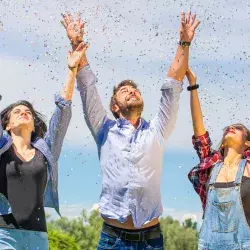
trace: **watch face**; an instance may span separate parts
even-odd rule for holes
[[[181,41],[180,40],[179,45],[185,47],[189,47],[191,43],[189,42]]]

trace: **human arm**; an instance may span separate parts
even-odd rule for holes
[[[174,60],[169,69],[168,73],[168,77],[172,78],[178,81],[182,81],[183,80],[185,75],[188,68],[189,52],[189,46],[183,46],[179,45],[177,49],[176,54]],[[189,11],[186,16],[184,12],[181,13],[180,39],[180,42],[184,42],[191,43],[193,39],[195,34],[195,30],[196,30],[200,23],[200,21],[196,19],[196,15],[191,15],[191,11]]]
[[[206,133],[205,127],[203,121],[203,116],[200,103],[197,89],[193,89],[195,90],[190,91],[190,104],[192,120],[193,125],[194,135],[196,138]],[[188,79],[190,87],[196,85],[197,78],[196,77],[192,70],[189,67],[186,73],[186,75]]]
[[[77,89],[79,90],[82,103],[83,110],[86,122],[95,140],[97,139],[97,135],[107,116],[107,112],[103,106],[99,95],[97,90],[96,83],[96,77],[89,66],[87,58],[85,53],[79,63],[77,72]],[[83,41],[84,29],[83,31],[84,26],[84,22],[81,21],[80,16],[75,20],[69,13],[63,16],[63,20],[62,22],[65,28],[68,37],[71,42],[73,51],[80,41]]]
[[[57,161],[59,158],[62,146],[63,141],[72,115],[71,110],[71,102],[74,89],[75,79],[77,72],[77,68],[80,61],[87,47],[80,43],[77,50],[73,52],[69,52],[68,57],[68,67],[69,67],[67,75],[66,81],[60,94],[55,96],[55,100],[56,108],[50,120],[49,127],[44,139],[48,145],[55,160]]]
[[[203,118],[199,100],[198,93],[197,89],[190,91],[190,104],[192,116],[194,133],[192,140],[195,149],[198,156],[201,162],[196,166],[189,172],[188,177],[194,188],[200,197],[202,204],[203,209],[205,209],[206,202],[207,196],[207,183],[209,179],[211,172],[213,166],[221,159],[221,155],[219,152],[212,149],[212,142],[208,132],[206,132],[203,122]],[[196,77],[192,70],[189,68],[186,74],[189,82],[190,86],[194,86],[196,83]]]
[[[107,113],[103,105],[96,86],[96,77],[92,71],[89,65],[87,65],[81,69],[77,75],[77,89],[79,90],[82,103],[82,106],[85,119],[88,126],[95,140],[97,140],[97,136],[100,129],[107,118]]]
[[[177,49],[176,55],[169,69],[166,80],[162,88],[162,94],[158,111],[154,120],[160,139],[165,141],[168,137],[172,131],[175,125],[177,119],[177,115],[179,106],[179,101],[180,93],[182,90],[181,82],[185,75],[188,67],[189,51],[189,47],[179,45]],[[196,15],[191,16],[191,11],[185,17],[185,13],[181,13],[181,16],[180,41],[191,42],[194,36],[195,31],[198,26],[200,22],[199,21],[195,21]]]

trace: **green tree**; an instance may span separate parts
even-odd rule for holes
[[[96,250],[102,226],[103,221],[98,211],[94,209],[88,216],[85,210],[83,210],[80,216],[74,219],[70,220],[65,217],[60,218],[60,219],[48,222],[49,232],[49,237],[51,250],[65,250],[63,249],[72,250],[78,249],[83,250]],[[181,223],[177,220],[174,220],[171,216],[160,218],[161,227],[164,239],[164,245],[165,249],[170,250],[196,250],[197,248],[198,235],[197,228],[197,223],[192,221],[190,218]],[[63,244],[66,244],[70,242],[70,246],[65,247]],[[79,248],[71,248],[76,246]],[[64,233],[66,238],[63,237]]]
[[[197,222],[193,222],[191,218],[186,219],[183,223],[183,227],[187,228],[191,228],[195,230],[197,230]]]
[[[170,250],[196,250],[197,248],[197,243],[198,237],[197,230],[187,227],[187,228],[180,224],[180,222],[168,216],[169,217],[161,218],[160,221],[164,239],[164,245],[165,249]]]
[[[59,230],[50,229],[48,230],[48,234],[49,240],[50,250],[80,250],[80,249],[75,240],[74,237],[73,237],[68,234],[64,232],[59,231]]]
[[[70,220],[68,218],[64,217],[54,221],[50,221],[49,224],[50,228],[64,232],[68,233],[70,235],[74,236],[74,238],[81,250],[82,249],[95,250],[97,245],[101,230],[103,220],[102,220],[100,215],[98,211],[97,210],[93,210],[90,215],[91,216],[87,216],[87,214],[85,210],[83,210],[80,216],[74,219]]]

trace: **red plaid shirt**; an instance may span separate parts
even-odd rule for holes
[[[193,135],[192,139],[194,147],[200,159],[200,163],[196,166],[189,172],[188,177],[191,182],[193,185],[195,190],[198,194],[200,197],[202,204],[203,210],[205,209],[207,194],[207,190],[206,185],[210,176],[210,172],[211,172],[213,166],[217,163],[224,160],[221,152],[212,149],[212,143],[208,132],[205,134],[196,138]],[[249,158],[250,160],[250,149],[249,149],[247,150],[246,150],[243,156],[245,158]]]

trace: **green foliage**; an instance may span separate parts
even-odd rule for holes
[[[83,210],[81,215],[74,219],[70,220],[64,216],[60,219],[48,222],[50,247],[50,250],[96,250],[101,230],[103,220],[97,210],[93,210],[89,216],[86,212],[87,211]],[[161,226],[164,238],[164,243],[165,249],[170,250],[196,250],[197,248],[198,235],[197,228],[197,223],[192,221],[191,219],[187,219],[182,223],[168,216],[160,219]]]
[[[80,249],[75,240],[74,237],[70,236],[68,233],[59,231],[60,230],[53,230],[49,228],[48,233],[49,240],[50,244],[50,250],[80,250]]]
[[[182,226],[179,221],[175,220],[168,216],[169,217],[161,218],[160,221],[164,239],[164,243],[165,249],[170,250],[197,250],[198,233],[196,229],[197,223],[193,223],[191,219],[187,219]],[[189,223],[191,222],[192,224]]]

